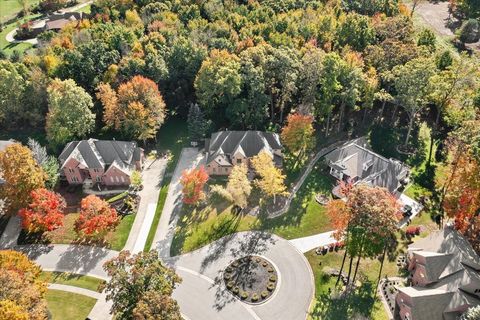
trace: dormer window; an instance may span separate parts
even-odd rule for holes
[[[367,171],[373,164],[373,160],[369,159],[371,160],[369,160],[364,163],[363,164],[363,171]]]

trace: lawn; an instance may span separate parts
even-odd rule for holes
[[[57,244],[63,244],[80,243],[80,240],[74,230],[74,224],[79,214],[77,213],[70,213],[65,215],[62,227],[59,228],[44,235],[44,240],[50,243]],[[121,218],[120,224],[119,224],[114,231],[109,232],[106,236],[104,242],[97,243],[96,245],[105,246],[113,250],[122,250],[128,238],[130,230],[135,219],[135,215],[128,215]],[[27,238],[29,236],[22,232],[19,239],[19,244],[26,244],[35,243],[39,241],[38,237]]]
[[[22,10],[22,6],[20,4],[18,0],[0,0],[0,21],[2,22],[8,19],[12,18]],[[32,7],[38,3],[39,1],[37,0],[35,1],[29,1],[30,7]]]
[[[144,251],[148,252],[151,248],[152,243],[158,226],[166,199],[168,192],[169,185],[170,181],[170,178],[166,178],[162,183],[162,187],[159,194],[157,205],[153,221],[151,226],[149,232],[145,245]]]
[[[157,143],[156,148],[160,153],[169,152],[172,156],[169,160],[167,169],[165,173],[172,173],[178,161],[182,148],[189,146],[188,129],[186,120],[179,117],[173,117],[168,119],[158,132],[157,137]]]
[[[58,272],[50,272],[42,271],[40,278],[46,282],[50,283],[68,285],[82,288],[94,291],[101,292],[98,287],[105,282],[100,279],[93,277],[82,275],[68,273]]]
[[[2,50],[9,55],[15,50],[19,51],[20,53],[24,52],[29,49],[32,48],[32,44],[28,43],[9,43],[6,39],[6,35],[11,31],[17,27],[17,23],[12,23],[10,24],[5,26],[2,32],[0,32],[0,50]],[[39,16],[40,15],[32,15],[27,17],[28,19],[32,19]]]
[[[182,216],[178,223],[172,245],[172,255],[188,252],[197,249],[222,237],[236,232],[250,230],[263,230],[275,233],[287,239],[302,237],[333,230],[324,207],[315,202],[314,195],[319,192],[329,194],[334,181],[326,173],[324,164],[319,164],[308,177],[292,202],[290,209],[287,213],[277,218],[270,219],[261,214],[258,218],[250,215],[239,215],[232,212],[232,206],[217,199],[210,200],[209,204],[204,208],[198,210],[190,207],[184,206],[182,210]],[[255,191],[251,194],[259,193]]]
[[[96,299],[82,295],[58,290],[48,290],[46,296],[48,308],[52,316],[52,320],[75,320],[86,319],[91,310],[96,303]]]

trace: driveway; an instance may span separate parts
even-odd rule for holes
[[[241,232],[224,238],[190,253],[168,259],[167,263],[173,266],[184,279],[183,283],[175,290],[174,295],[180,306],[181,312],[188,318],[194,320],[209,320],[213,319],[244,320],[254,319],[271,320],[305,320],[308,314],[309,307],[314,293],[313,273],[305,257],[288,241],[275,235],[263,232]],[[222,278],[222,272],[227,265],[234,260],[247,255],[259,255],[268,259],[277,269],[279,279],[276,293],[264,304],[253,306],[245,304],[234,297],[225,289]]]
[[[163,178],[167,164],[167,160],[162,158],[147,162],[142,173],[143,184],[144,188],[138,193],[141,199],[137,213],[126,243],[124,249],[136,253],[143,251],[154,216]]]

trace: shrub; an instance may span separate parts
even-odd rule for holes
[[[254,293],[251,298],[251,301],[254,302],[258,301],[259,299],[259,297],[257,293]]]
[[[420,234],[420,227],[418,226],[409,226],[408,228],[407,226],[406,233],[407,237],[412,237]]]
[[[460,41],[464,43],[472,43],[477,42],[480,38],[480,29],[479,22],[475,19],[469,19],[463,24],[460,30],[459,37]]]
[[[262,264],[263,267],[267,267],[269,264],[267,261],[263,261]]]
[[[239,292],[239,288],[240,287],[237,286],[233,287],[232,291],[234,294],[238,294]]]
[[[268,267],[267,270],[269,273],[273,273],[274,271],[275,270],[271,267]]]
[[[232,278],[232,274],[230,273],[224,273],[224,279],[226,280],[230,280]]]
[[[230,289],[232,289],[234,287],[235,283],[233,281],[229,281],[227,284],[227,288]]]
[[[271,282],[269,284],[268,282],[267,288],[269,291],[273,291],[275,288],[275,283]]]
[[[278,281],[277,280],[277,279],[275,275],[272,275],[269,277],[269,281],[274,282]]]
[[[240,295],[241,299],[244,300],[248,298],[249,296],[248,292],[244,291],[242,291]]]
[[[266,299],[264,298],[268,297],[269,294],[268,291],[262,291],[261,294],[262,299]]]

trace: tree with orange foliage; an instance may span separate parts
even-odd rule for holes
[[[82,199],[80,214],[75,223],[75,230],[79,236],[84,238],[98,240],[103,238],[107,233],[115,228],[119,223],[119,218],[115,209],[111,208],[107,202],[94,195],[90,195]]]
[[[183,171],[181,179],[183,198],[183,203],[191,205],[195,205],[204,198],[204,194],[203,189],[205,184],[208,180],[209,177],[203,166],[199,167],[201,168],[188,170]]]
[[[314,135],[315,131],[313,127],[313,117],[309,115],[304,115],[296,113],[294,114],[290,114],[287,119],[287,124],[282,129],[281,136],[283,143],[290,151],[290,152],[296,156],[296,162],[297,162],[306,155],[305,154],[313,148],[315,144],[315,137]]]
[[[340,273],[343,269],[347,253],[350,257],[350,262],[347,282],[349,282],[352,269],[352,265],[354,257],[358,257],[352,282],[355,282],[355,280],[361,258],[367,257],[372,258],[377,256],[382,253],[391,239],[395,237],[395,233],[398,229],[398,224],[400,217],[399,207],[395,198],[387,189],[378,187],[372,187],[365,184],[357,184],[347,192],[346,201],[340,200],[335,200],[327,205],[327,212],[337,230],[336,237],[345,241],[346,246],[346,250]]]
[[[19,215],[22,219],[22,228],[31,233],[52,231],[63,225],[64,211],[66,207],[65,199],[59,194],[42,188],[30,192],[31,200],[27,208],[24,208],[19,211]]]
[[[155,137],[157,131],[164,122],[166,107],[162,96],[155,82],[147,78],[140,76],[135,76],[129,81],[120,85],[116,92],[109,84],[102,83],[97,88],[97,97],[102,103],[104,108],[103,117],[106,127],[118,130],[126,136],[145,141],[147,139]]]
[[[0,255],[0,319],[13,319],[18,320],[22,319],[39,320],[44,320],[48,318],[47,307],[45,297],[47,286],[45,282],[40,279],[41,271],[40,267],[28,259],[28,257],[22,253],[11,250],[1,250]]]

